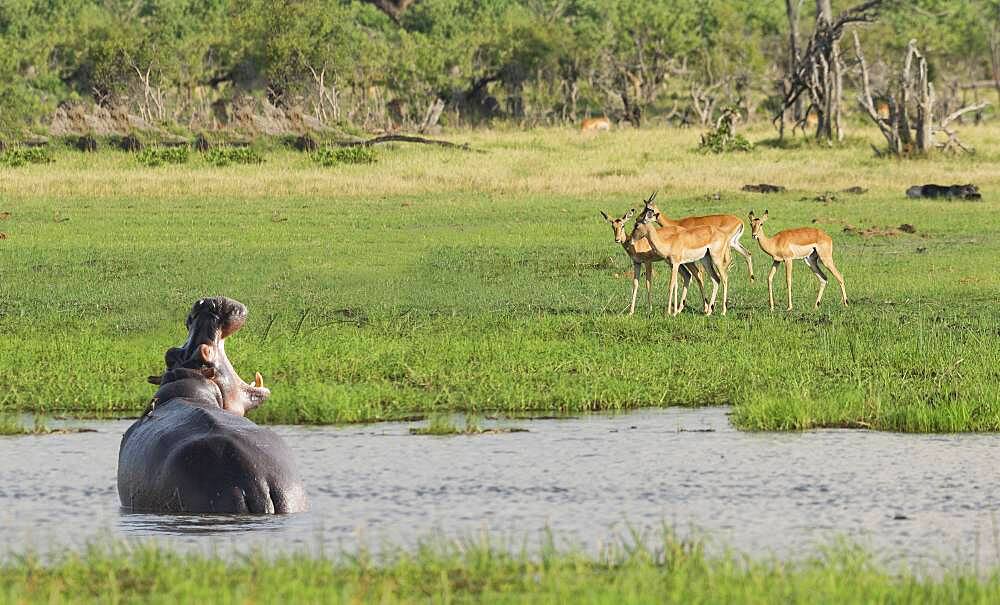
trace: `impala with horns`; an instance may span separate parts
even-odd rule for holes
[[[787,293],[787,310],[792,311],[792,261],[802,259],[817,277],[820,283],[814,308],[818,308],[828,281],[820,266],[820,262],[832,273],[839,283],[842,294],[842,303],[848,305],[844,281],[833,260],[833,242],[829,235],[818,229],[809,227],[784,230],[769,238],[764,234],[762,226],[768,219],[768,211],[758,218],[751,209],[749,214],[752,236],[758,243],[761,249],[774,260],[768,276],[769,309],[774,310],[773,279],[779,265],[784,262],[785,266]]]
[[[731,248],[744,257],[748,268],[749,278],[751,282],[755,280],[754,276],[751,252],[743,246],[740,240],[744,232],[744,225],[741,219],[733,215],[725,214],[686,217],[674,220],[665,216],[654,202],[656,196],[656,192],[645,202],[655,213],[656,222],[663,227],[682,227],[688,229],[703,226],[709,226],[714,227],[724,234],[730,242]]]
[[[653,307],[651,290],[653,272],[652,263],[664,260],[651,247],[648,241],[644,240],[633,243],[626,231],[626,221],[635,214],[635,210],[631,209],[620,218],[613,218],[601,210],[602,216],[612,227],[616,243],[620,243],[633,264],[632,290],[628,313],[630,315],[634,314],[640,275],[644,267],[648,303],[651,311]],[[681,267],[680,273],[684,281],[684,288],[681,300],[681,307],[685,302],[688,287],[692,274],[686,265]],[[703,277],[697,265],[693,265],[694,275],[701,291],[704,304],[707,310],[707,299],[704,292]]]
[[[668,311],[671,315],[678,315],[682,309],[678,295],[677,275],[681,266],[688,263],[701,262],[713,282],[713,289],[710,301],[705,310],[706,315],[710,315],[714,310],[719,284],[723,287],[722,315],[727,313],[729,250],[730,246],[728,238],[717,229],[710,226],[704,226],[687,229],[680,227],[670,227],[654,228],[655,212],[647,203],[635,224],[630,239],[633,244],[645,239],[657,255],[670,262],[672,270],[669,288]]]

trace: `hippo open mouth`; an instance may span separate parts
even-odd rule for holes
[[[151,382],[162,384],[188,377],[192,374],[200,374],[217,387],[221,407],[228,411],[241,416],[260,405],[270,394],[269,389],[265,388],[261,374],[256,371],[253,386],[242,380],[233,367],[225,352],[225,339],[239,330],[246,322],[247,308],[241,303],[225,296],[199,299],[193,306],[187,318],[188,337],[183,345],[168,350],[165,355],[166,371],[162,376],[149,378]]]

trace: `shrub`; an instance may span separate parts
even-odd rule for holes
[[[98,148],[97,140],[91,134],[79,135],[81,136],[70,137],[67,141],[72,147],[81,152],[96,152]]]
[[[42,164],[49,163],[53,161],[46,148],[39,147],[11,147],[0,153],[0,164],[12,167],[21,166],[27,164]]]
[[[216,147],[208,150],[205,154],[206,161],[216,166],[226,166],[232,164],[258,164],[263,163],[263,159],[255,149],[248,147]]]
[[[140,164],[151,167],[159,166],[165,164],[182,164],[188,162],[189,152],[188,147],[148,147],[139,152],[136,157]]]
[[[318,150],[312,155],[313,160],[320,165],[329,167],[339,164],[358,164],[375,163],[377,156],[375,149],[371,147],[361,146],[353,146],[351,147],[325,147]]]
[[[713,153],[717,154],[738,151],[750,151],[753,147],[752,143],[742,135],[734,132],[733,123],[736,113],[732,111],[727,110],[719,120],[715,128],[702,135],[698,150],[704,153]]]

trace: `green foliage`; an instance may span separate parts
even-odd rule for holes
[[[314,162],[322,166],[328,167],[343,164],[369,164],[377,161],[377,153],[373,146],[358,146],[348,147],[323,147],[312,154],[312,158]]]
[[[264,160],[260,153],[252,147],[240,147],[222,146],[209,149],[204,155],[206,162],[218,167],[227,166],[233,164],[261,164]]]
[[[712,153],[717,154],[741,151],[750,151],[753,147],[752,143],[742,134],[734,133],[732,120],[724,117],[715,128],[706,133],[702,134],[698,149],[703,153]]]
[[[151,146],[143,149],[135,155],[137,161],[144,166],[153,167],[160,166],[166,164],[183,164],[187,162],[189,158],[189,150],[186,146],[168,147],[163,147]]]
[[[787,23],[783,3],[750,0],[572,0],[560,3],[549,0],[437,0],[412,3],[396,24],[369,2],[271,2],[267,0],[152,0],[136,3],[95,0],[64,2],[13,0],[0,3],[0,132],[18,132],[47,121],[60,105],[81,105],[136,114],[158,126],[202,130],[214,124],[209,106],[223,114],[237,104],[267,103],[282,110],[306,111],[327,125],[358,115],[356,128],[420,123],[432,102],[441,98],[450,104],[441,121],[475,122],[503,118],[531,123],[563,122],[601,113],[638,122],[676,106],[681,115],[690,110],[691,91],[709,90],[720,104],[740,102],[746,108],[758,107],[787,61]],[[1000,13],[998,0],[917,0],[886,3],[880,22],[860,29],[870,61],[897,61],[909,38],[917,37],[934,73],[967,81],[991,78],[990,39]],[[800,21],[803,35],[808,35],[813,17],[811,3],[805,3]]]
[[[53,160],[48,150],[42,147],[13,147],[0,153],[0,165],[4,165],[10,167],[16,167],[28,164],[40,164],[51,163]]]
[[[53,432],[47,425],[44,418],[40,415],[36,415],[31,426],[26,426],[13,416],[4,414],[0,414],[0,436],[35,435],[45,435]]]
[[[425,427],[411,428],[410,433],[414,435],[422,435],[441,436],[462,434],[464,432],[476,432],[479,426],[472,425],[467,427],[466,431],[452,422],[449,416],[437,414],[431,416],[429,423]]]

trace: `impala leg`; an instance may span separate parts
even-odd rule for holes
[[[681,265],[679,272],[682,282],[682,286],[679,306],[682,310],[686,305],[686,299],[688,294],[688,290],[692,275],[688,265]]]
[[[645,262],[645,284],[646,288],[648,305],[651,313],[653,311],[652,292],[651,294],[652,282],[652,274],[653,270],[652,266],[652,262]]]
[[[722,283],[723,290],[722,307],[722,315],[725,316],[727,312],[728,286],[728,275],[730,266],[726,265],[719,273]]]
[[[704,273],[701,266],[697,264],[694,265],[695,272],[695,276],[703,302],[703,311],[706,311],[708,307],[708,300],[706,296],[704,285]]]
[[[846,294],[846,290],[844,280],[841,274],[833,263],[832,255],[832,251],[818,251],[820,260],[833,275],[837,280],[840,286],[842,293],[842,301],[845,306],[848,306],[848,302]]]
[[[633,262],[633,275],[632,286],[631,301],[628,310],[628,315],[633,315],[635,307],[639,283],[639,276],[641,268],[641,264],[637,262]]]
[[[739,240],[740,235],[742,235],[742,230],[730,241],[731,248],[744,257],[747,265],[749,276],[749,280],[753,283],[755,280],[753,269],[752,256],[749,250],[744,247]]]
[[[823,273],[818,264],[818,253],[815,251],[803,259],[816,276],[819,281],[819,289],[814,308],[818,308],[822,299],[823,294],[828,281],[826,275]]]
[[[671,315],[676,315],[674,308],[678,300],[678,279],[679,263],[675,262],[671,262],[672,267],[671,272],[670,288],[671,294],[668,303],[668,313]]]
[[[772,312],[774,309],[773,284],[773,279],[780,263],[780,261],[775,260],[773,262],[767,278],[768,283],[769,305]]]
[[[716,270],[716,264],[710,253],[701,259],[701,261],[712,281],[713,286],[711,298],[706,310],[706,315],[711,315],[714,309],[718,291],[718,287],[720,280],[719,276]]]
[[[784,261],[785,267],[788,306],[786,310],[791,311],[793,307],[792,302],[792,274],[793,264],[791,259],[789,259]]]

